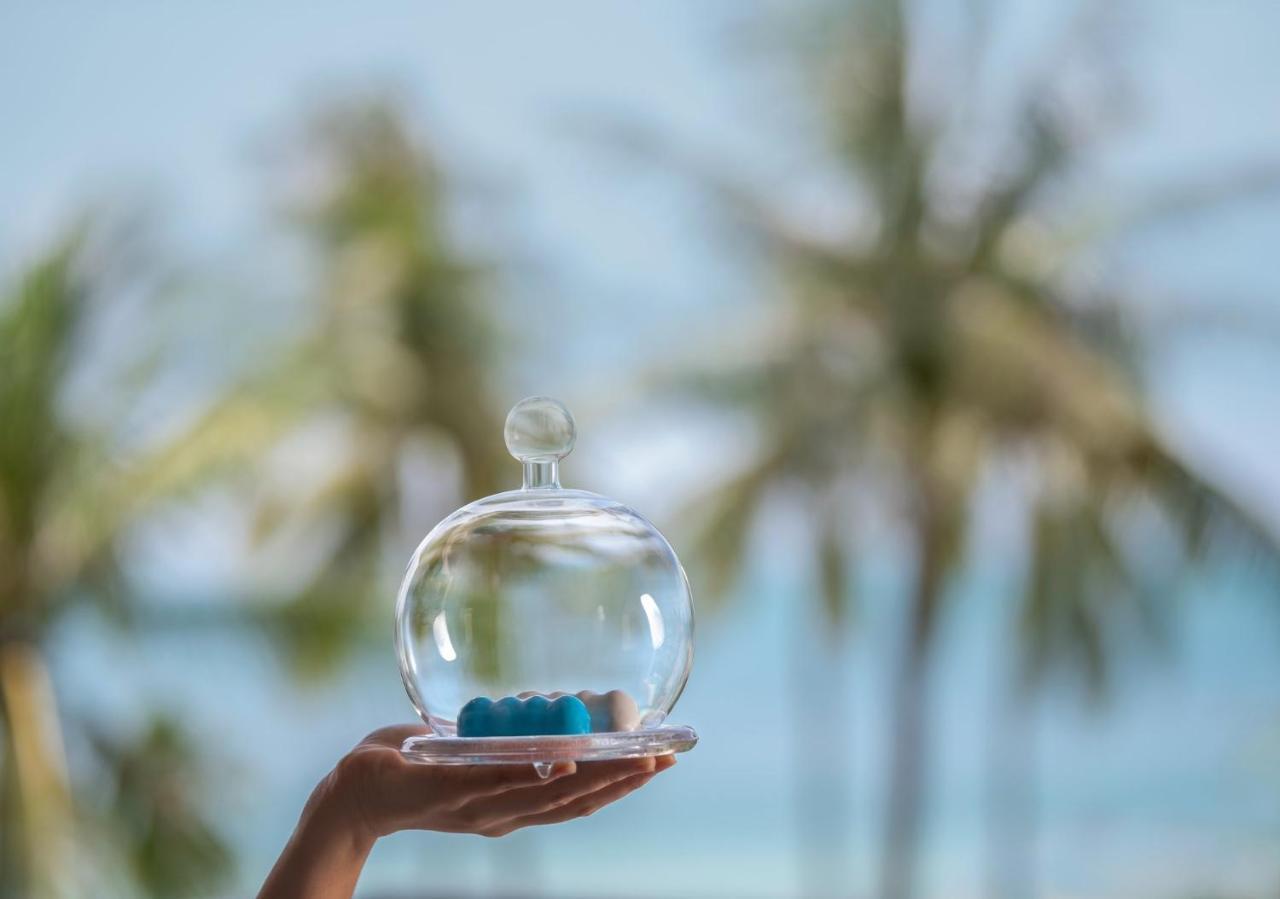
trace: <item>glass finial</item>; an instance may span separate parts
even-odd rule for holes
[[[576,425],[570,412],[562,403],[552,397],[536,396],[521,400],[510,410],[503,431],[508,452],[524,465],[524,488],[559,487],[558,462],[572,451],[576,438]]]

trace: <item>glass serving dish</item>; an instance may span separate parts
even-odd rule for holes
[[[397,597],[395,637],[402,677],[411,702],[432,732],[408,738],[401,750],[414,761],[448,764],[533,762],[544,774],[555,761],[627,758],[686,751],[698,741],[694,730],[666,722],[689,677],[693,656],[693,610],[687,578],[673,549],[657,529],[633,509],[597,494],[560,486],[559,462],[571,452],[577,435],[573,418],[560,402],[544,396],[522,400],[510,411],[505,428],[506,447],[523,466],[522,488],[471,502],[439,523],[415,550]]]

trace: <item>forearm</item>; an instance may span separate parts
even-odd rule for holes
[[[335,804],[330,801],[327,782],[322,782],[310,798],[289,841],[261,889],[258,899],[351,899],[363,867],[374,842],[374,838],[363,834],[353,821],[345,820]]]

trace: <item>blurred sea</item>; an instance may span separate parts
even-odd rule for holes
[[[498,840],[411,832],[379,843],[361,885],[360,896],[575,896],[772,897],[795,895],[802,864],[820,889],[868,895],[874,883],[886,724],[884,683],[891,658],[892,603],[869,601],[848,636],[844,665],[825,663],[824,641],[797,592],[759,582],[741,603],[701,622],[694,674],[673,718],[698,728],[702,743],[647,789],[590,819]],[[1189,585],[1175,646],[1119,672],[1121,687],[1107,704],[1091,710],[1067,689],[1050,690],[1035,715],[1036,870],[1043,896],[1120,897],[1258,894],[1275,889],[1280,873],[1280,616],[1271,597],[1242,574],[1227,572],[1204,584]],[[390,638],[391,602],[387,598],[388,638],[384,652],[369,651],[333,680],[304,686],[289,677],[265,641],[233,630],[170,631],[132,640],[88,618],[72,622],[60,637],[54,666],[62,699],[108,725],[133,723],[150,703],[182,711],[207,746],[214,768],[210,798],[243,860],[233,895],[252,894],[285,840],[311,788],[333,762],[368,730],[412,715],[398,678]],[[928,834],[922,868],[930,895],[960,897],[985,895],[987,822],[984,792],[1005,659],[998,586],[969,587],[963,614],[949,622],[937,669]],[[796,810],[801,809],[824,845],[799,846]],[[795,702],[821,727],[793,734]],[[843,709],[823,706],[838,677],[847,688]],[[854,747],[848,759],[839,748],[843,739]]]

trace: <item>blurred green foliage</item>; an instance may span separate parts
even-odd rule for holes
[[[129,488],[146,469],[123,464],[109,435],[68,414],[65,395],[83,344],[93,336],[95,318],[133,276],[130,239],[85,224],[77,227],[0,297],[0,580],[0,766],[0,896],[83,896],[95,865],[68,865],[68,857],[92,859],[92,848],[104,834],[114,834],[130,862],[130,881],[148,895],[185,896],[192,886],[212,884],[228,872],[229,851],[207,821],[197,794],[200,754],[183,751],[186,739],[178,723],[159,717],[148,733],[110,735],[110,741],[88,741],[98,762],[118,776],[113,798],[105,808],[97,807],[93,790],[72,793],[77,781],[68,773],[62,737],[64,726],[80,742],[101,722],[61,719],[44,654],[56,623],[75,605],[93,604],[122,624],[136,624],[125,612],[128,601],[116,564],[114,543],[143,512]],[[176,864],[189,865],[188,875],[175,877]]]
[[[121,744],[107,734],[95,733],[93,741],[111,779],[107,819],[103,822],[135,880],[155,896],[178,897],[207,894],[210,888],[225,884],[234,859],[222,836],[213,829],[202,808],[214,785],[206,778],[198,779],[198,762],[204,754],[200,745],[182,730],[180,724],[163,716],[152,719],[134,742]]]
[[[130,736],[61,715],[44,667],[45,646],[60,616],[75,603],[91,601],[131,628],[146,628],[160,610],[139,602],[116,566],[116,544],[153,510],[216,485],[254,481],[271,452],[319,421],[340,422],[345,454],[313,480],[297,479],[287,494],[258,491],[252,500],[260,536],[322,521],[330,530],[325,554],[291,592],[216,610],[226,622],[266,629],[302,674],[333,670],[369,632],[385,633],[385,605],[367,601],[403,560],[387,565],[389,551],[400,551],[402,464],[409,453],[453,456],[461,473],[460,492],[473,497],[496,488],[501,414],[491,399],[499,339],[485,296],[484,272],[451,247],[445,228],[445,186],[427,150],[392,103],[375,100],[331,107],[315,118],[297,142],[298,160],[320,176],[291,201],[286,225],[305,240],[315,273],[306,298],[309,324],[290,334],[262,364],[231,383],[191,422],[167,438],[125,453],[105,428],[92,431],[68,419],[65,394],[102,307],[139,286],[114,260],[135,255],[85,225],[30,268],[0,302],[0,618],[0,670],[4,738],[0,896],[80,896],[91,870],[147,895],[170,897],[205,893],[224,882],[233,859],[201,808],[203,749],[172,720],[160,717]],[[112,786],[73,791],[59,731],[64,725],[91,748]],[[67,866],[66,853],[115,846],[124,864]]]
[[[1141,343],[1121,327],[1131,298],[1070,281],[1070,262],[1086,248],[1053,215],[1050,193],[1071,175],[1087,137],[1055,93],[1052,77],[1027,91],[1011,122],[1002,164],[979,179],[949,162],[952,148],[974,142],[973,83],[955,82],[945,102],[925,102],[909,6],[896,0],[833,4],[809,32],[814,111],[828,138],[828,156],[844,185],[827,199],[836,208],[822,219],[853,223],[844,233],[788,213],[786,192],[731,180],[722,170],[624,122],[612,136],[692,177],[723,204],[754,250],[778,275],[771,317],[747,352],[699,354],[704,363],[675,384],[721,409],[739,409],[753,421],[763,447],[754,461],[705,500],[698,559],[705,586],[722,593],[743,566],[756,517],[772,495],[799,496],[810,522],[813,565],[833,632],[846,620],[860,556],[859,525],[868,515],[902,526],[913,549],[913,570],[890,706],[894,712],[880,892],[886,899],[911,897],[924,801],[931,663],[941,622],[960,592],[950,589],[967,565],[972,523],[993,482],[1020,482],[1014,512],[1029,538],[1025,562],[1011,546],[1010,563],[1026,569],[1023,592],[1007,604],[1017,624],[1022,684],[1034,687],[1054,668],[1077,673],[1093,693],[1103,690],[1114,658],[1131,653],[1134,636],[1173,614],[1172,584],[1211,547],[1241,552],[1276,564],[1278,539],[1167,443],[1139,379]],[[1178,188],[1154,201],[1145,220],[1193,212],[1277,183],[1274,170]],[[1163,528],[1175,537],[1176,549],[1163,555],[1134,549],[1135,542],[1157,540]],[[984,47],[979,33],[966,61],[972,72],[982,71]]]

